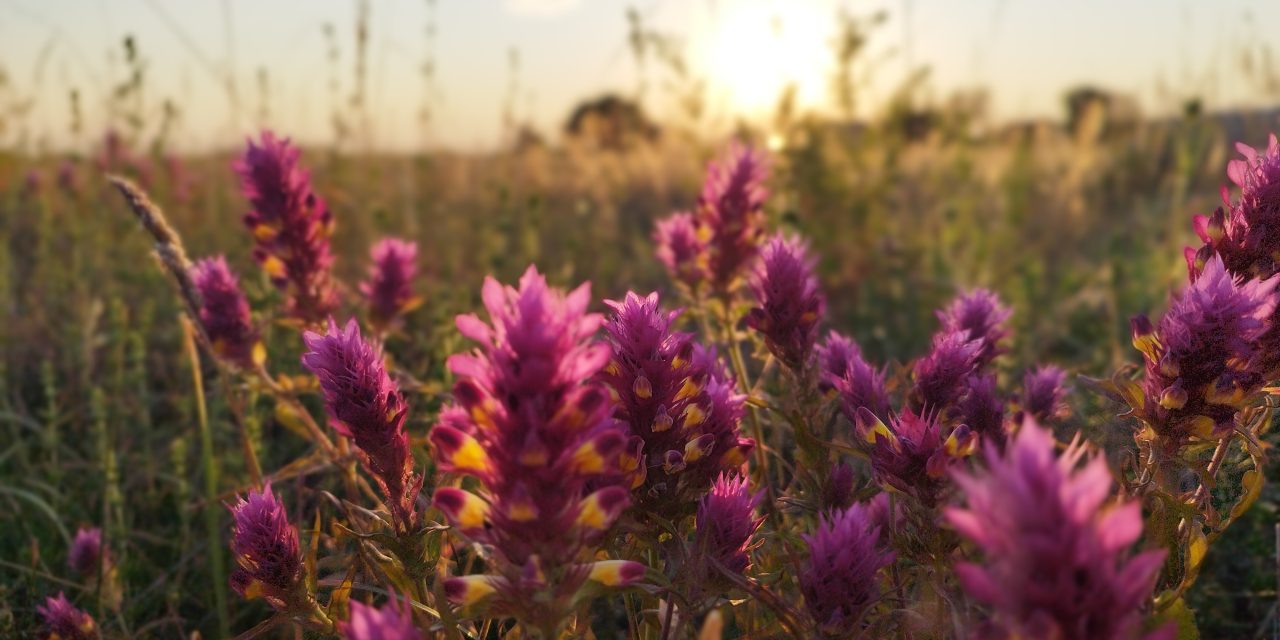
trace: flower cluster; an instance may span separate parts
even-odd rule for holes
[[[327,334],[304,333],[304,341],[309,351],[301,357],[303,364],[316,375],[324,392],[326,408],[335,429],[343,436],[352,440],[362,453],[363,461],[388,499],[388,506],[401,532],[408,532],[415,524],[415,503],[424,478],[414,473],[408,434],[404,426],[407,416],[407,405],[398,387],[387,372],[380,346],[364,339],[354,318],[341,328],[330,318]]]
[[[584,581],[590,578],[607,586],[629,585],[643,574],[643,565],[614,561],[591,562],[593,548],[630,501],[618,458],[626,439],[624,427],[614,420],[607,390],[594,380],[611,356],[609,347],[592,339],[603,318],[586,312],[590,287],[585,284],[567,295],[548,286],[543,276],[530,266],[515,289],[488,278],[481,293],[492,324],[469,314],[456,318],[460,332],[480,345],[474,353],[451,356],[448,365],[457,378],[453,395],[461,411],[453,410],[432,430],[431,439],[441,469],[475,477],[484,489],[480,496],[457,488],[438,488],[433,501],[459,533],[492,549],[494,574],[449,579],[444,587],[454,601],[470,603],[496,592],[495,607],[537,627],[558,624]]]
[[[872,367],[863,357],[860,346],[849,338],[833,331],[819,349],[820,385],[825,391],[838,397],[841,411],[852,424],[855,420],[859,409],[864,408],[882,420],[889,420],[891,405],[883,371]]]
[[[629,292],[622,301],[606,302],[615,311],[604,327],[613,354],[601,377],[617,397],[615,416],[628,426],[633,437],[641,442],[638,455],[631,446],[623,459],[630,473],[638,508],[671,518],[690,509],[720,472],[734,470],[743,464],[755,441],[738,436],[744,399],[712,350],[703,348],[693,341],[693,335],[673,330],[679,311],[663,312],[656,292],[644,297]]]
[[[833,637],[849,637],[855,634],[866,611],[879,597],[878,571],[893,562],[894,554],[880,549],[880,529],[865,505],[857,504],[822,517],[814,533],[802,536],[809,550],[809,555],[797,572],[805,606],[818,630]]]
[[[695,214],[679,213],[659,224],[655,233],[659,257],[677,280],[692,286],[708,281],[716,292],[726,294],[735,288],[758,253],[764,233],[764,204],[767,194],[764,184],[768,176],[767,163],[763,153],[746,146],[734,146],[720,162],[712,162],[709,166]]]
[[[1066,372],[1055,365],[1045,365],[1028,371],[1024,377],[1022,394],[1020,400],[1020,407],[1023,414],[1032,418],[1038,423],[1047,424],[1068,414],[1070,410],[1065,400],[1067,392],[1065,384]]]
[[[1011,314],[1011,309],[1003,305],[995,293],[985,289],[975,289],[960,296],[944,309],[937,313],[944,333],[959,332],[966,332],[969,340],[977,341],[980,346],[976,359],[978,367],[986,366],[998,355],[1003,352],[1000,342],[1008,333],[1005,324]]]
[[[416,276],[417,244],[394,238],[386,238],[375,244],[370,251],[371,263],[367,280],[360,284],[360,291],[368,301],[371,325],[381,330],[389,329],[402,315],[413,309],[421,300],[414,295],[413,282]]]
[[[775,236],[764,246],[759,264],[750,281],[757,305],[747,315],[746,322],[751,328],[761,333],[770,352],[791,370],[798,370],[807,364],[817,339],[818,326],[825,313],[826,301],[814,273],[814,262],[802,240],[793,237]]]
[[[1136,501],[1107,505],[1113,480],[1102,456],[1091,457],[1079,471],[1075,468],[1086,452],[1079,440],[1056,458],[1053,436],[1030,419],[1025,422],[1003,454],[994,445],[985,447],[986,471],[973,474],[956,472],[955,479],[964,492],[968,509],[948,508],[944,514],[953,527],[982,550],[985,564],[959,563],[955,568],[962,587],[971,597],[991,608],[991,637],[1007,637],[1117,640],[1137,637],[1145,604],[1165,555],[1164,550],[1146,552],[1130,557],[1128,550],[1142,533],[1141,507]]]
[[[244,598],[263,597],[271,606],[280,611],[296,611],[310,600],[303,580],[304,574],[298,532],[290,522],[283,505],[268,486],[260,491],[251,491],[246,498],[239,498],[231,509],[235,520],[231,545],[237,566],[230,578],[231,587]]]
[[[1217,438],[1231,431],[1236,413],[1252,401],[1265,380],[1258,368],[1259,341],[1277,304],[1274,280],[1238,282],[1225,268],[1223,260],[1215,254],[1208,260],[1198,278],[1185,289],[1155,326],[1143,315],[1132,320],[1134,346],[1144,355],[1145,369],[1141,398],[1135,402],[1134,413],[1175,449],[1192,437]]]
[[[922,506],[932,508],[938,504],[947,485],[947,474],[955,462],[971,454],[976,447],[977,437],[967,425],[961,425],[951,430],[949,434],[936,415],[919,414],[907,409],[887,424],[863,407],[858,413],[855,426],[862,439],[867,443],[874,476],[877,482],[914,498]]]
[[[96,640],[99,636],[95,622],[89,614],[77,608],[66,598],[65,593],[60,592],[56,597],[50,597],[46,599],[43,605],[37,606],[37,611],[44,620],[45,639],[50,640]]]
[[[338,306],[338,296],[329,271],[333,260],[330,250],[330,238],[334,225],[332,214],[322,199],[313,191],[309,173],[298,165],[300,151],[287,140],[278,138],[269,131],[263,131],[260,145],[250,141],[243,157],[233,165],[241,180],[242,190],[253,209],[243,217],[255,240],[254,256],[276,286],[288,294],[286,314],[306,325],[318,325]]]
[[[756,515],[764,492],[751,493],[747,477],[721,474],[699,504],[695,520],[696,547],[691,562],[689,579],[699,586],[719,583],[724,574],[742,575],[750,565],[751,538],[765,519]]]
[[[231,270],[223,256],[217,256],[197,261],[191,268],[191,277],[200,298],[199,318],[216,356],[228,363],[243,369],[252,369],[264,361],[266,352],[251,318],[249,304],[240,286],[239,279]]]

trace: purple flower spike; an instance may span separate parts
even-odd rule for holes
[[[809,556],[797,573],[806,608],[820,633],[835,637],[851,637],[860,628],[865,612],[879,597],[878,571],[893,562],[894,553],[881,551],[879,543],[880,529],[874,522],[864,505],[858,504],[822,517],[815,533],[802,536],[809,548]]]
[[[1052,365],[1045,365],[1029,371],[1024,375],[1023,390],[1020,402],[1022,411],[1041,424],[1047,424],[1053,420],[1064,417],[1069,413],[1070,409],[1065,400],[1067,389],[1065,385],[1066,372],[1060,368]]]
[[[1212,254],[1218,254],[1222,258],[1228,271],[1240,277],[1267,279],[1280,269],[1276,256],[1280,254],[1280,235],[1275,232],[1280,226],[1280,143],[1272,133],[1265,150],[1260,151],[1238,142],[1237,149],[1245,158],[1229,161],[1227,172],[1229,178],[1240,190],[1239,200],[1232,202],[1227,187],[1222,188],[1223,205],[1210,216],[1195,216],[1192,226],[1204,244],[1199,250],[1187,249],[1188,267],[1192,281],[1198,278]]]
[[[1005,637],[1117,640],[1139,637],[1143,609],[1165,557],[1163,549],[1131,556],[1128,549],[1140,538],[1143,525],[1140,505],[1136,501],[1110,503],[1112,477],[1102,457],[1091,457],[1078,471],[1076,466],[1086,453],[1079,439],[1057,458],[1052,434],[1028,419],[1002,455],[995,446],[985,447],[986,471],[976,474],[955,472],[955,479],[965,495],[968,509],[948,508],[945,518],[984,553],[984,564],[958,562],[956,572],[963,589],[976,600],[991,607],[991,625]]]
[[[671,329],[679,313],[662,311],[657,293],[644,297],[629,292],[623,301],[606,302],[615,312],[604,327],[613,354],[601,377],[618,399],[614,415],[629,426],[632,436],[640,441],[639,453],[625,452],[622,460],[630,470],[638,508],[670,518],[689,513],[719,473],[740,468],[755,443],[739,435],[739,424],[744,412],[744,399],[713,352],[695,344],[692,335]]]
[[[72,605],[62,591],[55,597],[48,597],[42,605],[37,605],[37,612],[42,616],[44,623],[45,637],[51,640],[96,640],[99,636],[95,622],[90,615]]]
[[[414,293],[413,282],[416,276],[417,244],[394,238],[386,238],[375,244],[370,251],[371,263],[367,280],[360,285],[360,290],[368,301],[371,321],[374,326],[383,329],[390,327],[405,313],[412,309],[417,303]]]
[[[938,503],[947,484],[947,473],[955,462],[971,454],[976,446],[977,437],[967,425],[960,425],[947,434],[946,429],[934,416],[922,416],[907,410],[887,424],[864,408],[859,410],[855,425],[858,433],[868,446],[874,477],[881,485],[893,488],[916,499],[922,506],[931,508]]]
[[[697,564],[693,569],[695,582],[702,584],[714,584],[719,582],[718,576],[723,572],[742,575],[750,565],[751,538],[764,520],[757,516],[757,509],[763,497],[763,491],[751,494],[747,477],[726,474],[719,477],[699,505],[695,519],[697,552],[693,561]]]
[[[1143,353],[1146,365],[1143,389],[1146,399],[1136,413],[1175,449],[1193,436],[1208,439],[1221,437],[1232,429],[1236,412],[1252,402],[1266,379],[1257,366],[1260,356],[1259,342],[1276,307],[1276,280],[1237,282],[1217,255],[1210,258],[1201,274],[1173,303],[1155,328],[1144,316],[1133,319],[1134,345]]]
[[[826,302],[814,274],[814,261],[809,255],[806,244],[798,238],[774,237],[764,247],[759,265],[750,282],[758,306],[752,309],[745,320],[749,326],[762,334],[769,349],[781,362],[793,370],[798,370],[807,364],[817,338],[817,328],[825,313]]]
[[[89,528],[79,528],[68,553],[68,564],[71,570],[82,578],[87,579],[96,578],[102,569],[103,564],[109,561],[105,555],[102,543],[102,531],[98,528],[93,527]]]
[[[704,237],[709,238],[707,262],[711,281],[717,291],[726,292],[731,290],[757,255],[764,230],[764,217],[763,205],[768,193],[764,185],[768,177],[767,160],[763,153],[750,147],[734,145],[721,161],[710,164],[698,203],[699,225],[705,226]]]
[[[422,640],[426,637],[415,625],[410,608],[394,598],[380,609],[354,600],[350,601],[350,617],[348,621],[338,623],[338,630],[345,640]]]
[[[915,363],[912,372],[914,386],[911,395],[911,407],[917,411],[946,413],[965,391],[965,385],[970,375],[977,369],[984,346],[983,340],[970,338],[968,330],[962,330],[938,333],[934,338],[931,351]]]
[[[298,533],[289,521],[285,510],[268,485],[261,491],[251,491],[247,498],[239,498],[232,508],[234,523],[232,549],[237,565],[230,578],[231,587],[243,597],[250,599],[261,596],[275,609],[283,611],[297,607],[308,598],[303,580],[303,566]]]
[[[829,393],[834,393],[839,399],[841,411],[851,423],[855,421],[858,410],[863,407],[882,420],[890,419],[890,401],[882,371],[874,368],[864,360],[859,346],[850,339],[832,331],[824,345],[819,348],[820,386]]]
[[[630,502],[620,458],[628,439],[625,427],[612,417],[613,408],[607,389],[595,380],[610,357],[610,347],[593,339],[603,318],[587,312],[591,292],[586,284],[567,294],[548,286],[544,277],[531,266],[514,289],[487,277],[482,293],[490,322],[469,314],[457,317],[459,331],[479,345],[473,353],[453,355],[447,363],[457,379],[453,394],[459,408],[447,408],[430,435],[436,459],[442,470],[474,476],[482,488],[478,494],[452,488],[437,489],[433,501],[459,533],[494,550],[490,566],[496,574],[450,578],[445,587],[452,601],[468,604],[493,595],[499,610],[535,626],[557,624],[575,604],[574,597],[587,579],[609,586],[624,586],[640,578],[644,568],[614,561],[583,563]]]
[[[944,333],[965,331],[968,335],[968,339],[977,341],[981,344],[977,359],[977,367],[984,367],[1003,351],[998,343],[1009,333],[1004,325],[1011,314],[1011,310],[1002,304],[996,294],[986,289],[976,289],[958,297],[945,309],[937,313]]]
[[[707,278],[707,246],[701,235],[693,214],[686,212],[680,212],[656,223],[653,239],[657,247],[656,252],[658,258],[666,267],[670,275],[678,282],[692,288],[696,287]]]
[[[277,138],[271,131],[263,131],[259,145],[250,140],[243,157],[235,162],[234,168],[240,177],[243,192],[253,208],[243,219],[255,239],[254,256],[278,288],[288,293],[286,315],[307,325],[319,325],[338,306],[338,296],[330,275],[333,258],[330,251],[330,238],[334,225],[333,217],[323,200],[313,192],[309,173],[298,165],[300,151],[286,139]]]
[[[956,408],[957,417],[960,423],[966,425],[981,438],[1003,444],[1006,436],[1005,421],[1005,398],[998,392],[995,374],[977,374],[969,377],[965,384],[965,391]]]
[[[407,417],[407,405],[398,387],[387,373],[380,346],[364,339],[354,318],[340,329],[331,317],[327,334],[323,335],[309,331],[304,334],[304,341],[309,351],[302,356],[302,363],[317,377],[324,392],[326,408],[336,431],[353,441],[363,454],[363,460],[388,499],[388,505],[401,531],[408,532],[415,523],[415,502],[424,478],[414,473],[408,434],[404,424]]]
[[[191,277],[201,301],[199,318],[216,356],[241,369],[253,369],[263,362],[266,354],[257,330],[252,322],[249,304],[240,286],[239,279],[231,270],[223,256],[217,256],[197,261],[191,268]]]

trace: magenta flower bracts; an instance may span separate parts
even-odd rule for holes
[[[797,238],[774,236],[763,248],[760,262],[750,280],[757,306],[751,309],[746,318],[747,325],[762,334],[771,353],[790,369],[798,370],[807,365],[817,339],[818,326],[825,314],[826,301],[814,273],[814,262],[804,242]]]
[[[802,536],[810,552],[797,573],[804,604],[813,622],[817,633],[825,637],[851,637],[859,630],[865,613],[880,598],[879,571],[893,562],[894,554],[880,549],[880,529],[864,505],[857,504],[821,517],[817,528],[813,533]]]
[[[958,297],[947,307],[938,313],[944,333],[967,331],[968,340],[978,341],[981,345],[976,359],[978,367],[982,367],[988,364],[1003,351],[999,342],[1009,333],[1004,325],[1011,314],[1011,309],[1003,305],[995,293],[985,289],[975,289]]]
[[[756,516],[764,491],[752,493],[745,476],[721,474],[698,505],[695,521],[695,551],[690,559],[691,579],[697,585],[719,584],[723,573],[742,575],[750,565],[751,539],[765,518]]]
[[[947,508],[945,517],[957,531],[982,550],[983,564],[961,562],[955,567],[961,585],[970,597],[990,608],[990,630],[984,637],[1113,640],[1139,637],[1143,608],[1153,588],[1165,554],[1163,549],[1130,556],[1129,549],[1143,532],[1141,506],[1135,501],[1108,504],[1113,479],[1102,456],[1090,457],[1078,471],[1077,464],[1086,454],[1079,440],[1055,458],[1053,437],[1032,420],[1026,421],[1002,456],[994,446],[985,447],[986,471],[971,474],[956,472],[955,479],[964,494],[968,508]]]
[[[307,331],[304,340],[309,351],[302,356],[302,363],[317,376],[324,393],[326,408],[335,429],[343,436],[352,440],[362,453],[362,460],[384,493],[398,531],[406,533],[416,525],[415,502],[424,478],[415,474],[407,431],[404,425],[407,415],[407,405],[398,387],[387,372],[380,345],[364,339],[354,318],[341,329],[331,318],[325,335]]]
[[[890,400],[882,370],[874,368],[864,360],[859,346],[848,337],[832,332],[819,350],[820,380],[819,385],[825,391],[838,397],[841,411],[851,423],[855,422],[858,409],[865,408],[873,415],[885,421],[890,417]]]
[[[710,163],[698,203],[699,224],[703,227],[702,236],[707,238],[708,270],[711,282],[717,291],[728,291],[734,286],[757,255],[764,232],[765,217],[763,206],[768,193],[764,184],[768,177],[767,161],[763,153],[747,146],[735,145],[721,161]]]
[[[102,542],[102,532],[98,527],[80,528],[77,532],[68,553],[68,564],[70,569],[81,578],[88,579],[96,578],[109,560],[105,554]]]
[[[878,483],[912,497],[927,509],[939,504],[944,489],[948,486],[947,474],[955,462],[971,454],[976,446],[977,437],[967,425],[961,425],[949,431],[935,416],[916,414],[908,409],[886,424],[864,407],[858,413],[855,426],[859,435],[867,444],[874,477]]]
[[[303,565],[298,532],[290,523],[284,508],[268,485],[261,491],[251,491],[246,498],[239,498],[231,509],[235,520],[231,546],[237,567],[230,577],[231,588],[247,599],[262,597],[278,611],[298,611],[307,606],[310,597],[305,588]]]
[[[239,280],[221,255],[197,261],[191,268],[191,277],[200,298],[199,318],[215,355],[224,361],[242,369],[254,369],[264,361],[266,353],[257,330],[252,321],[249,304],[240,286]]]
[[[626,429],[614,419],[607,389],[594,380],[611,356],[609,347],[592,339],[603,318],[586,312],[590,292],[586,284],[567,294],[549,287],[543,276],[530,266],[515,289],[488,278],[481,292],[491,323],[469,314],[457,317],[460,333],[478,343],[476,352],[451,356],[448,365],[457,378],[453,397],[464,412],[448,410],[449,420],[432,429],[431,441],[441,469],[475,477],[483,489],[479,495],[450,487],[437,490],[433,501],[459,533],[492,549],[491,575],[450,578],[445,587],[451,599],[467,605],[495,593],[494,607],[537,627],[555,626],[564,618],[575,594],[587,578],[607,586],[625,586],[640,579],[644,566],[632,562],[592,561],[595,546],[630,501],[619,458],[626,440]]]
[[[971,338],[968,330],[958,329],[935,334],[930,352],[916,362],[912,370],[913,387],[909,401],[911,407],[918,412],[946,413],[965,393],[969,377],[976,372],[986,346],[983,340]]]
[[[1045,365],[1029,371],[1025,374],[1020,402],[1021,411],[1035,420],[1038,424],[1047,424],[1068,414],[1070,410],[1065,400],[1067,392],[1065,384],[1066,372],[1060,368],[1052,365]]]
[[[395,324],[401,316],[420,304],[421,300],[415,296],[413,285],[417,272],[417,244],[394,238],[386,238],[376,243],[370,251],[371,263],[367,279],[360,284],[360,290],[368,302],[370,321],[375,328],[385,330]]]
[[[1257,367],[1261,355],[1258,343],[1277,304],[1274,280],[1239,282],[1225,268],[1220,256],[1210,257],[1199,277],[1180,294],[1155,327],[1143,315],[1132,320],[1134,346],[1143,354],[1146,366],[1141,399],[1134,402],[1134,414],[1175,448],[1194,436],[1207,439],[1221,437],[1231,431],[1236,413],[1254,400],[1265,379]]]
[[[1265,150],[1260,151],[1239,142],[1236,149],[1245,157],[1228,162],[1227,176],[1240,190],[1239,200],[1232,202],[1228,188],[1222,187],[1223,204],[1210,216],[1195,216],[1192,226],[1204,244],[1198,251],[1188,248],[1186,254],[1190,274],[1194,280],[1204,268],[1212,254],[1220,255],[1227,269],[1238,276],[1265,279],[1280,270],[1276,256],[1280,254],[1280,235],[1274,231],[1280,227],[1280,142],[1273,133]]]
[[[617,399],[615,416],[629,426],[632,436],[641,442],[638,456],[630,446],[622,458],[632,480],[637,508],[671,518],[689,512],[719,473],[741,467],[755,442],[739,436],[739,424],[744,412],[744,399],[712,351],[699,347],[691,335],[671,329],[680,312],[661,310],[656,292],[644,297],[629,292],[623,301],[606,302],[615,311],[604,327],[613,354],[601,377]]]
[[[329,239],[334,227],[333,217],[323,200],[312,189],[309,173],[298,165],[300,151],[286,139],[279,139],[269,131],[263,131],[259,145],[250,140],[243,157],[233,165],[240,177],[243,191],[252,208],[243,218],[255,241],[254,257],[270,277],[273,283],[287,295],[286,314],[306,325],[319,325],[338,306],[338,296],[330,275],[332,259]]]
[[[55,597],[48,597],[43,604],[36,607],[44,622],[44,637],[48,640],[95,640],[100,637],[94,620],[90,615],[72,605],[62,591]]]
[[[337,623],[338,630],[345,640],[422,640],[426,637],[415,625],[409,606],[393,598],[380,609],[354,600],[350,601],[350,616],[348,621]]]
[[[680,212],[656,223],[653,238],[658,259],[663,263],[674,280],[690,288],[695,288],[708,278],[708,264],[707,245],[693,215],[687,212]]]

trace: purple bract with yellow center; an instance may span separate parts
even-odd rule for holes
[[[1141,505],[1136,501],[1113,503],[1110,499],[1112,477],[1102,456],[1091,457],[1079,470],[1075,469],[1086,452],[1079,439],[1058,458],[1051,434],[1029,419],[1002,453],[991,445],[985,447],[986,470],[975,474],[955,472],[955,481],[964,493],[968,508],[947,508],[945,517],[957,531],[983,551],[983,563],[960,562],[955,567],[961,586],[974,599],[990,607],[990,636],[1014,638],[1059,638],[1063,640],[1120,640],[1140,637],[1144,609],[1165,556],[1163,549],[1130,556],[1129,549],[1143,532]]]
[[[623,465],[632,482],[638,508],[672,518],[688,512],[719,473],[741,467],[755,442],[738,434],[744,399],[713,352],[696,344],[691,334],[676,331],[671,327],[680,313],[662,311],[656,292],[645,297],[629,292],[623,301],[606,302],[615,312],[604,326],[613,354],[601,377],[617,397],[615,416],[630,427],[631,435],[639,441],[639,453],[630,445],[622,457]]]
[[[930,508],[937,504],[947,486],[947,474],[954,462],[971,454],[976,446],[977,437],[967,425],[961,425],[949,430],[932,415],[919,415],[908,409],[886,424],[864,407],[857,414],[855,425],[858,434],[866,443],[875,479],[881,485],[895,489],[916,499],[922,506]]]
[[[72,605],[63,592],[59,592],[58,596],[47,598],[43,605],[37,605],[37,612],[43,617],[45,637],[49,640],[94,640],[100,637],[95,622],[90,615]]]
[[[388,499],[388,506],[401,532],[407,532],[416,524],[414,504],[424,478],[414,473],[408,434],[404,426],[407,415],[407,405],[398,387],[388,374],[383,358],[381,346],[362,337],[357,323],[352,318],[342,329],[330,318],[327,334],[323,335],[309,331],[304,334],[304,341],[309,351],[302,356],[302,363],[317,376],[324,393],[326,408],[336,431],[353,441],[363,454],[363,460]]]
[[[246,498],[239,498],[231,508],[234,519],[233,537],[231,545],[237,567],[231,575],[230,584],[235,591],[245,598],[263,597],[275,609],[283,611],[298,608],[308,599],[303,578],[303,566],[298,533],[289,520],[284,508],[268,485],[261,491],[251,491]]]
[[[798,370],[807,365],[817,339],[818,327],[825,313],[826,301],[814,273],[814,262],[804,242],[797,238],[775,236],[763,248],[760,262],[750,281],[757,306],[750,310],[746,318],[746,323],[764,336],[766,347],[785,365],[793,370]]]
[[[375,327],[384,330],[394,325],[402,315],[412,309],[419,302],[414,293],[413,283],[417,272],[417,244],[395,238],[385,238],[374,245],[370,250],[371,263],[367,279],[360,284],[360,290],[368,302],[371,322]]]
[[[240,286],[239,280],[222,255],[198,260],[191,268],[191,277],[200,298],[199,320],[216,356],[241,369],[253,369],[263,362],[266,354],[257,330],[252,322],[249,304]]]
[[[820,634],[836,637],[849,637],[857,632],[869,607],[875,603],[880,594],[878,571],[893,562],[894,554],[880,550],[880,529],[864,505],[856,504],[821,517],[817,528],[813,533],[802,536],[809,549],[809,555],[797,572],[804,603]]]
[[[618,459],[626,440],[626,429],[614,419],[607,389],[594,380],[610,357],[609,346],[592,339],[603,319],[586,311],[591,291],[586,284],[567,294],[549,287],[543,277],[531,266],[515,289],[487,277],[482,295],[491,323],[469,314],[456,318],[460,332],[480,345],[475,352],[451,356],[448,364],[457,379],[453,396],[459,407],[447,409],[430,436],[441,469],[475,477],[483,488],[479,495],[454,488],[437,489],[433,502],[462,535],[493,548],[492,575],[450,578],[444,586],[451,599],[466,604],[496,593],[493,605],[499,610],[538,626],[562,621],[582,583],[589,578],[608,586],[624,586],[640,579],[644,567],[634,562],[592,561],[595,545],[630,501]]]
[[[255,239],[254,256],[276,286],[287,294],[286,315],[309,326],[321,323],[338,306],[338,297],[330,273],[333,258],[330,251],[330,238],[334,225],[333,217],[323,200],[313,191],[309,173],[298,165],[300,151],[287,140],[278,138],[271,131],[263,131],[258,145],[251,140],[242,158],[235,162],[234,169],[240,177],[243,192],[253,208],[243,219]]]

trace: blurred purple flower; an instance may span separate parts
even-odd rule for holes
[[[70,159],[65,159],[59,166],[57,173],[57,184],[64,194],[70,197],[74,197],[78,195],[81,187],[76,163]]]
[[[1066,402],[1067,389],[1065,385],[1066,372],[1055,365],[1044,365],[1028,371],[1024,376],[1022,396],[1020,402],[1022,412],[1031,417],[1041,424],[1047,424],[1053,420],[1067,415],[1070,409]]]
[[[879,543],[880,529],[873,521],[864,505],[857,504],[821,517],[817,529],[811,534],[801,535],[809,549],[809,555],[797,572],[805,606],[820,633],[836,637],[850,637],[858,631],[866,611],[879,597],[878,571],[893,562],[894,553],[882,551]]]
[[[763,153],[748,146],[734,145],[719,162],[713,162],[709,165],[701,194],[698,201],[698,217],[700,226],[705,226],[704,236],[707,240],[707,262],[710,279],[716,290],[722,292],[730,291],[757,255],[764,231],[765,218],[763,208],[767,193],[764,184],[768,177],[767,159]]]
[[[772,237],[764,246],[759,264],[750,281],[757,306],[751,309],[746,318],[747,325],[761,333],[769,350],[785,365],[793,370],[798,370],[807,365],[817,339],[818,325],[825,315],[826,301],[814,273],[814,262],[805,243],[800,238],[779,236]]]
[[[416,276],[417,244],[395,238],[385,238],[374,245],[370,251],[371,263],[367,280],[360,284],[360,290],[369,302],[371,324],[380,329],[385,329],[391,326],[405,313],[412,309],[417,303],[414,293],[413,283]]]
[[[350,616],[348,621],[338,623],[338,630],[345,640],[422,640],[426,637],[415,625],[410,607],[393,598],[380,609],[354,600],[350,600]]]
[[[71,570],[83,579],[95,579],[103,568],[102,563],[107,562],[102,543],[102,531],[96,527],[83,528],[82,526],[77,532],[68,553],[68,564]]]
[[[1006,401],[997,388],[996,376],[992,374],[976,374],[970,376],[965,382],[965,390],[956,407],[956,415],[959,422],[966,425],[983,440],[990,440],[1000,445],[1004,443],[1006,437],[1005,420]]]
[[[912,370],[913,384],[911,395],[911,407],[918,412],[924,411],[938,413],[946,413],[965,391],[965,384],[970,375],[976,371],[985,343],[980,339],[971,339],[967,330],[960,329],[938,333],[934,336],[931,351],[916,362]]]
[[[237,566],[230,578],[231,587],[242,596],[249,599],[261,596],[275,609],[283,611],[298,607],[307,597],[303,576],[303,566],[298,532],[290,523],[284,508],[268,485],[261,491],[250,491],[247,498],[239,498],[231,508],[235,520],[231,545]]]
[[[70,604],[63,591],[55,597],[48,597],[43,604],[36,607],[44,622],[45,637],[49,640],[96,640],[99,636],[98,630],[92,616]]]
[[[858,433],[867,444],[874,477],[882,486],[891,487],[914,498],[924,507],[931,508],[938,503],[947,484],[947,473],[954,462],[971,454],[976,446],[976,436],[968,426],[961,425],[946,433],[946,428],[933,416],[922,416],[909,410],[903,412],[887,424],[872,414],[865,407],[858,411],[855,427]]]
[[[387,372],[380,345],[364,339],[355,320],[351,318],[341,330],[331,317],[327,334],[306,331],[304,341],[309,351],[302,356],[302,363],[318,378],[325,397],[326,408],[336,431],[353,441],[363,454],[363,460],[388,499],[388,505],[401,533],[409,532],[415,524],[414,505],[424,478],[414,473],[408,434],[404,424],[407,417],[407,406],[401,392]]]
[[[854,496],[855,473],[853,467],[844,462],[838,462],[831,469],[827,477],[823,480],[822,493],[822,507],[823,511],[845,509],[853,504]]]
[[[1143,315],[1132,320],[1134,344],[1144,355],[1146,365],[1141,406],[1134,407],[1138,416],[1175,448],[1193,435],[1205,438],[1217,438],[1231,431],[1236,413],[1252,401],[1266,379],[1258,367],[1260,353],[1258,343],[1277,304],[1275,280],[1236,282],[1217,255],[1210,258],[1200,276],[1177,297],[1155,328]]]
[[[743,575],[750,565],[751,538],[765,518],[756,516],[764,491],[751,493],[746,476],[722,474],[713,484],[698,506],[695,521],[695,533],[696,551],[691,559],[692,581],[701,585],[720,583],[721,572]]]
[[[612,587],[629,584],[644,574],[641,564],[609,561],[582,563],[630,501],[618,459],[626,440],[625,428],[611,417],[613,409],[605,387],[594,380],[610,356],[610,347],[592,339],[603,318],[586,312],[591,292],[586,284],[567,294],[549,287],[543,277],[531,265],[515,290],[487,277],[482,295],[491,323],[469,314],[456,318],[460,332],[480,345],[476,352],[453,355],[447,363],[456,377],[454,399],[465,412],[448,410],[449,424],[436,424],[430,437],[441,470],[475,476],[483,489],[480,495],[453,488],[437,489],[433,502],[460,533],[495,550],[490,566],[498,575],[451,577],[444,586],[454,601],[468,604],[495,593],[501,610],[529,623],[556,624],[568,612],[582,583],[588,578]]]
[[[250,140],[242,158],[235,162],[234,168],[241,178],[242,190],[253,209],[243,218],[256,242],[254,256],[276,286],[288,295],[286,314],[307,325],[319,325],[338,306],[338,297],[330,272],[333,257],[330,252],[330,238],[334,225],[332,214],[320,197],[313,191],[309,173],[298,166],[299,150],[286,139],[277,138],[271,131],[263,131],[260,145]]]
[[[678,212],[656,223],[653,238],[658,259],[665,265],[672,278],[692,288],[707,280],[707,246],[693,215],[687,212]]]
[[[1003,351],[999,343],[1009,333],[1004,325],[1011,314],[1011,310],[1002,304],[995,293],[985,289],[975,289],[958,297],[947,307],[937,313],[944,333],[967,331],[969,340],[978,341],[981,345],[976,358],[978,368],[984,367]]]
[[[1079,471],[1075,468],[1086,452],[1079,439],[1057,458],[1052,434],[1028,419],[1003,454],[994,446],[985,447],[986,471],[972,474],[957,471],[954,478],[965,494],[968,509],[948,508],[944,515],[960,534],[977,545],[984,555],[984,564],[960,562],[955,567],[961,586],[974,599],[992,608],[991,624],[1005,637],[1107,640],[1139,637],[1143,611],[1165,556],[1164,550],[1146,552],[1130,557],[1128,550],[1142,535],[1141,506],[1136,500],[1108,505],[1113,480],[1102,457],[1091,457]]]
[[[888,420],[890,413],[890,402],[882,371],[871,367],[863,358],[860,347],[849,338],[833,331],[818,349],[820,372],[820,387],[838,396],[842,412],[851,423],[855,421],[858,409],[863,407],[882,420]]]
[[[694,343],[692,334],[674,331],[672,326],[680,311],[663,312],[656,292],[643,298],[630,291],[622,301],[605,302],[615,311],[604,327],[613,354],[601,377],[617,398],[615,416],[629,426],[632,435],[640,441],[640,454],[624,453],[623,464],[629,468],[638,508],[670,518],[689,512],[719,473],[740,468],[755,442],[738,434],[744,399],[713,353]]]
[[[265,351],[257,330],[252,321],[249,304],[240,286],[239,280],[221,255],[197,261],[191,268],[191,277],[201,301],[199,319],[211,343],[212,349],[219,358],[242,369],[253,369],[265,360]]]

